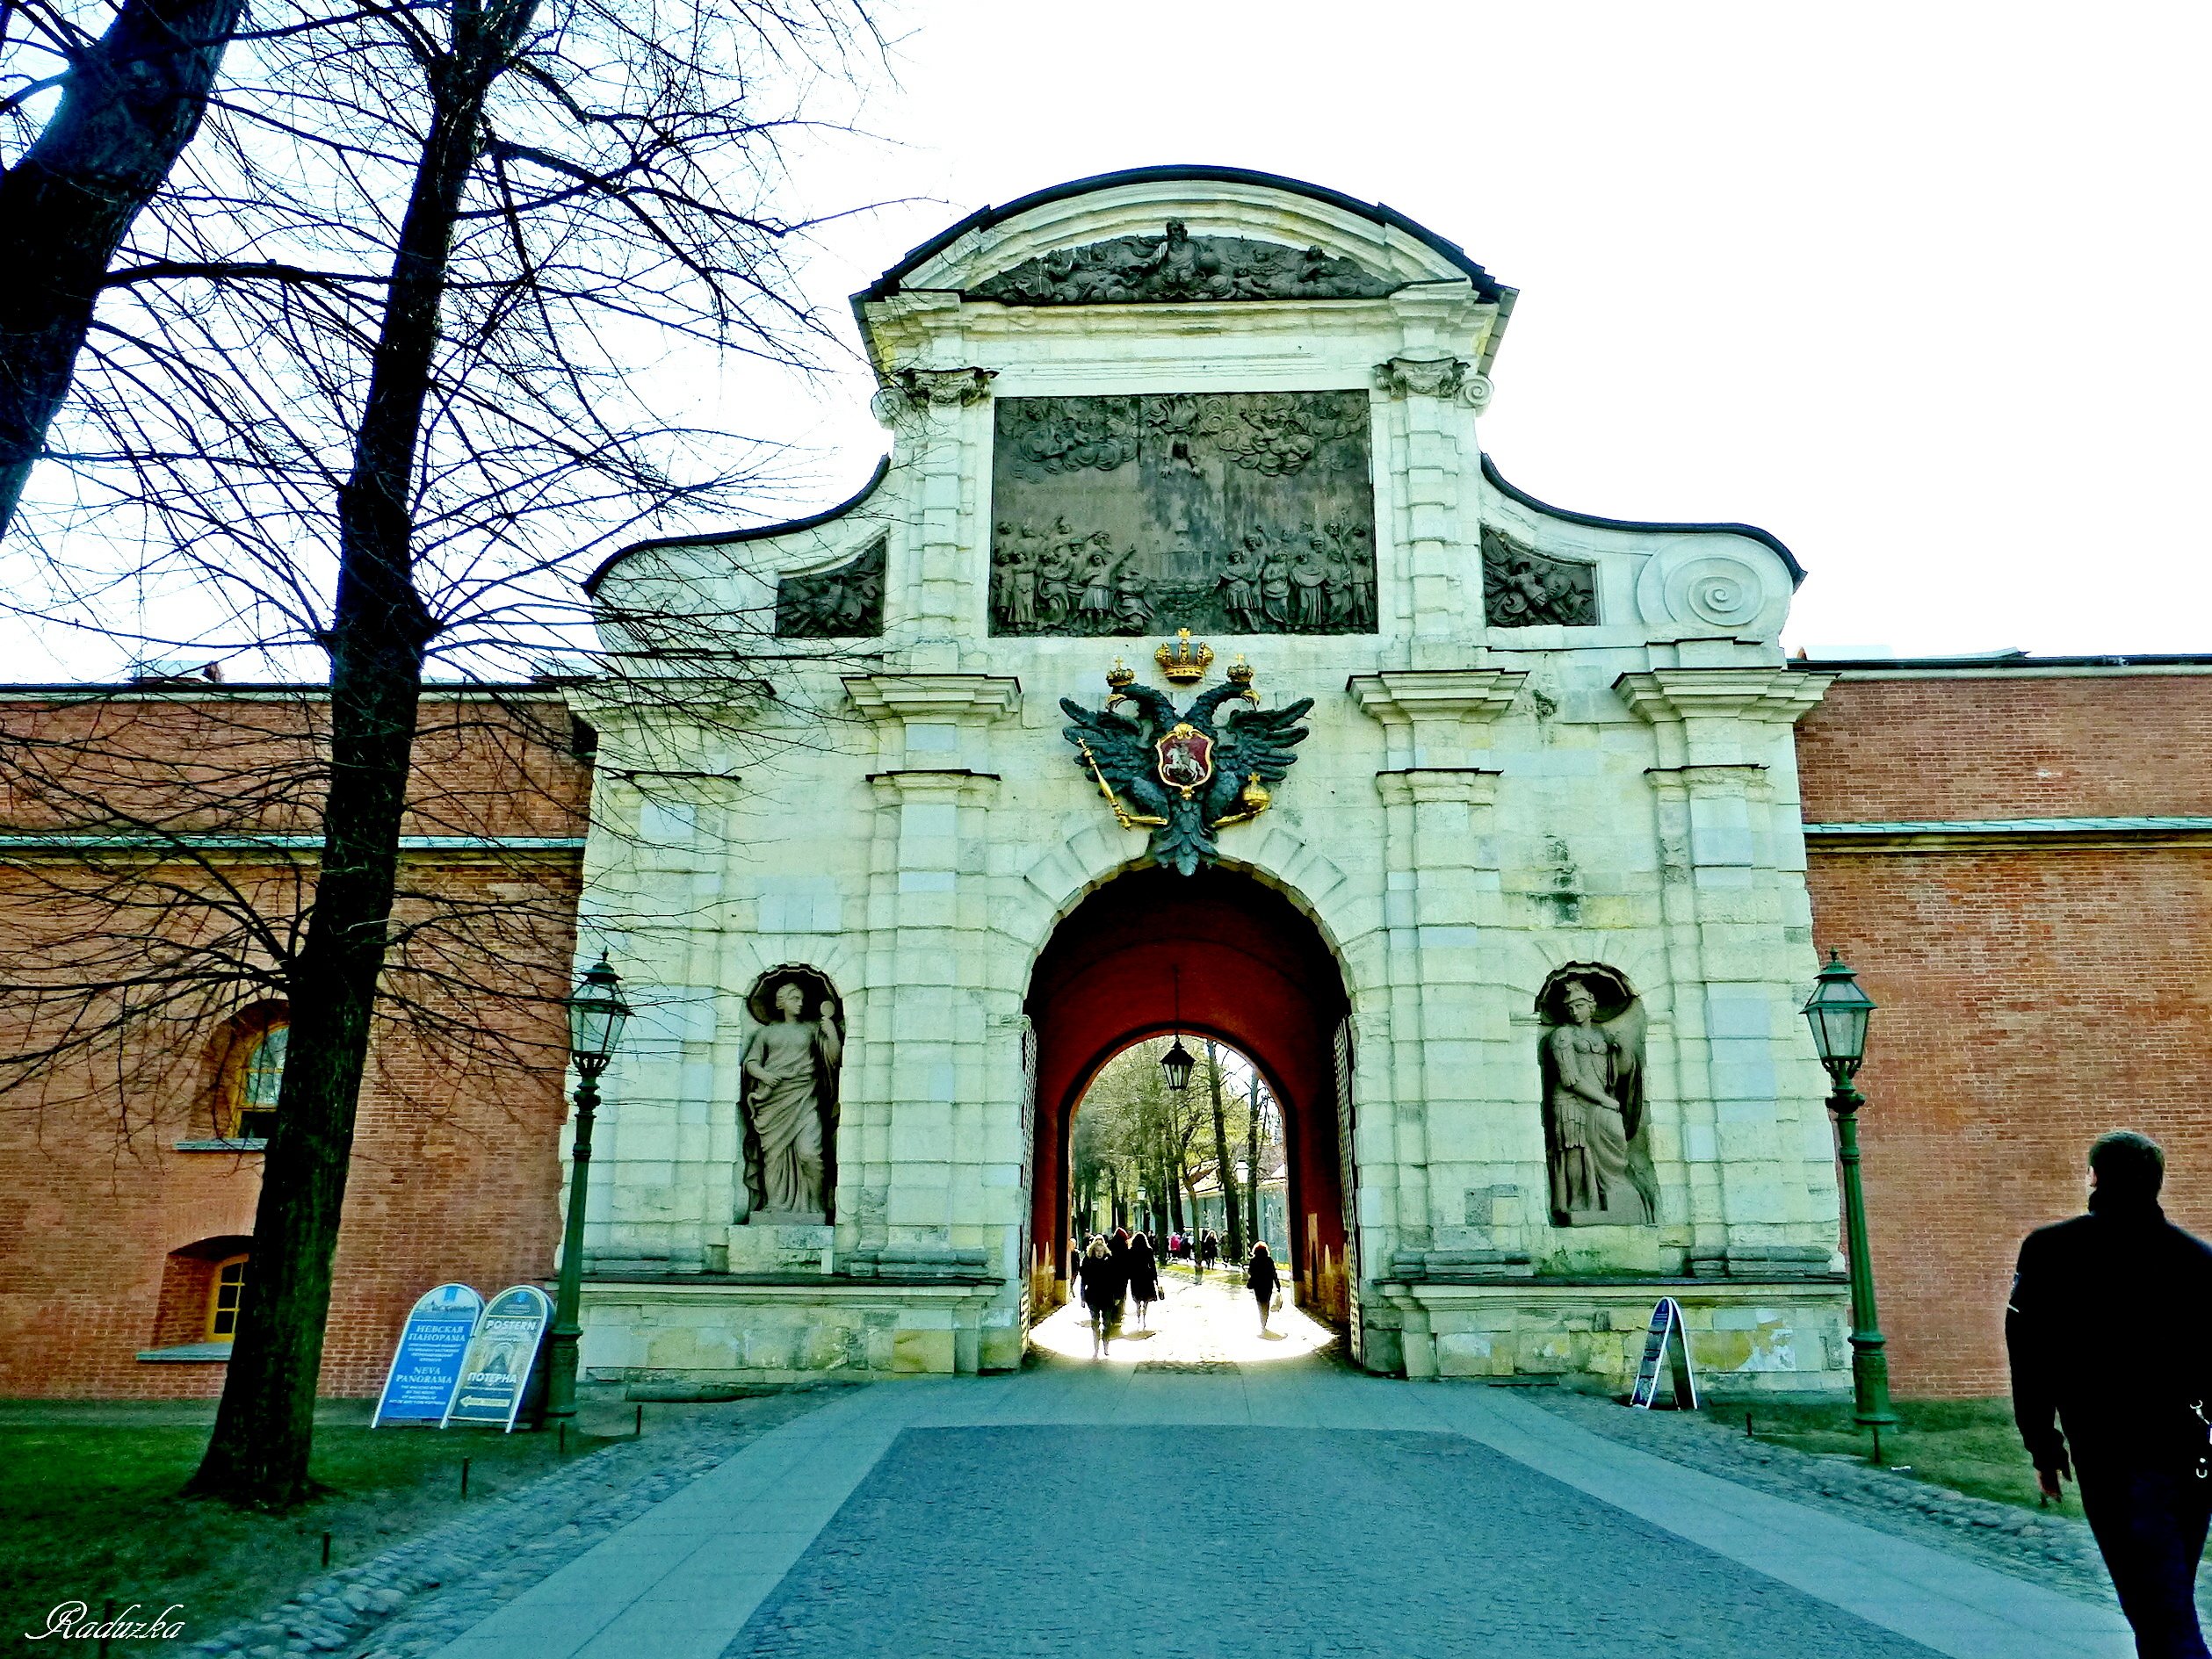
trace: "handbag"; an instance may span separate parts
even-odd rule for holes
[[[1279,1287],[1274,1292],[1270,1306],[1270,1312],[1280,1312],[1283,1305],[1282,1291]]]

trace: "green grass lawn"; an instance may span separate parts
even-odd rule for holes
[[[509,1493],[559,1461],[552,1433],[366,1427],[366,1403],[335,1403],[319,1410],[311,1473],[329,1491],[282,1517],[241,1512],[219,1503],[177,1497],[206,1442],[212,1416],[206,1405],[84,1408],[25,1402],[0,1409],[0,1469],[5,1469],[6,1502],[0,1504],[0,1605],[16,1635],[44,1630],[48,1609],[63,1601],[84,1601],[96,1615],[111,1598],[118,1612],[134,1601],[149,1619],[170,1603],[182,1603],[183,1641],[195,1641],[282,1601],[322,1570],[322,1534],[332,1533],[332,1567],[357,1563],[459,1512],[460,1460],[470,1459],[469,1504]],[[569,1459],[608,1442],[571,1432]]]
[[[1895,1402],[1902,1424],[1882,1433],[1883,1463],[1923,1479],[1979,1497],[2033,1508],[2039,1504],[2036,1479],[2013,1422],[2010,1401],[1999,1399]],[[1760,1404],[1706,1407],[1707,1417],[1740,1429],[1748,1410],[1758,1439],[1812,1453],[1846,1453],[1864,1459],[1873,1449],[1870,1434],[1854,1422],[1849,1404]],[[2078,1518],[2082,1512],[2070,1481],[2064,1499],[2052,1509]]]

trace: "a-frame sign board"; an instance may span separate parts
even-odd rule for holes
[[[1672,1351],[1672,1375],[1674,1408],[1681,1410],[1697,1410],[1698,1401],[1680,1305],[1672,1296],[1660,1298],[1652,1315],[1645,1348],[1630,1402],[1632,1408],[1650,1410],[1656,1401],[1660,1365]]]

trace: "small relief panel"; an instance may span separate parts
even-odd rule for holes
[[[816,638],[876,637],[883,633],[883,602],[886,559],[886,539],[879,537],[853,559],[828,570],[780,578],[777,581],[775,631],[778,638]]]
[[[1377,587],[1368,392],[1002,398],[995,401],[990,596],[994,634],[1136,636],[1186,628],[1204,633],[1373,633]]]
[[[1574,626],[1593,625],[1598,622],[1594,567],[1587,563],[1554,558],[1516,542],[1493,528],[1485,528],[1481,537],[1486,621],[1491,627],[1515,627],[1549,624]]]
[[[1317,247],[1298,248],[1238,237],[1189,234],[1183,221],[1170,220],[1160,236],[1132,235],[1045,253],[965,290],[962,298],[1027,306],[1380,298],[1393,287],[1350,259],[1328,256]]]

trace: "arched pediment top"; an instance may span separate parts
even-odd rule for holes
[[[856,299],[862,307],[909,291],[932,291],[1010,304],[1195,302],[1241,299],[1372,299],[1416,283],[1467,283],[1478,301],[1503,305],[1512,294],[1455,244],[1388,207],[1278,176],[1235,168],[1161,167],[1106,174],[1034,192],[1004,206],[983,208],[912,251]],[[1152,277],[1125,258],[1128,239],[1162,242],[1171,220],[1215,263],[1217,280]]]

